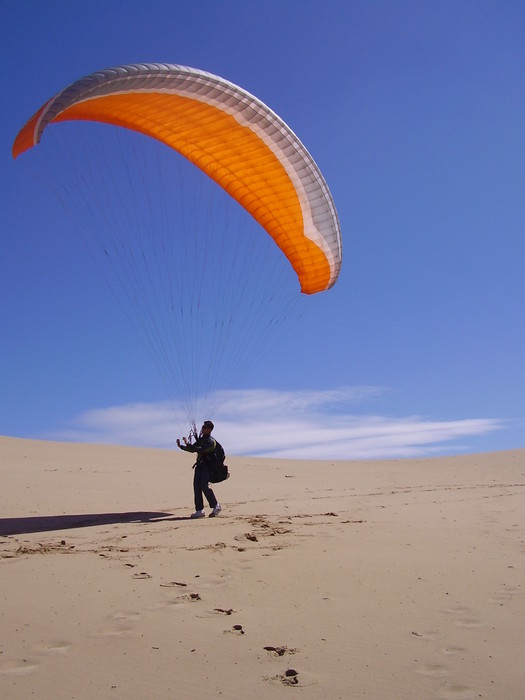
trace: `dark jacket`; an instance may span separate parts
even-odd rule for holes
[[[216,444],[215,440],[210,436],[200,436],[195,443],[186,445],[181,444],[180,449],[190,452],[197,453],[197,463],[206,458],[206,455],[210,454],[214,451]]]

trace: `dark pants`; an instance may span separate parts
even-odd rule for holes
[[[196,511],[203,510],[204,506],[203,497],[203,493],[210,506],[213,509],[217,504],[217,500],[212,489],[209,486],[209,470],[208,465],[204,462],[198,462],[194,469],[194,482],[193,480],[195,507]]]

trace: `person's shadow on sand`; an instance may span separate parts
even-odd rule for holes
[[[0,518],[0,536],[4,536],[33,533],[54,531],[114,524],[121,523],[148,523],[185,520],[189,520],[189,517],[178,517],[166,512],[146,512],[105,513],[99,514],[73,514],[49,516],[37,516],[14,518]]]

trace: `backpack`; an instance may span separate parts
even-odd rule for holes
[[[228,479],[230,475],[228,470],[228,466],[224,463],[225,459],[225,453],[223,447],[218,441],[214,440],[215,444],[214,451],[205,456],[209,469],[209,477],[211,483],[218,483]]]

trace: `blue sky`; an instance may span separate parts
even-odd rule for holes
[[[271,106],[296,132],[322,169],[336,202],[343,234],[343,269],[335,287],[303,307],[301,318],[283,329],[278,341],[262,350],[241,381],[223,389],[215,418],[217,436],[229,452],[302,458],[359,459],[433,455],[516,448],[525,445],[524,300],[525,148],[525,9],[522,2],[295,0],[121,3],[114,0],[39,3],[5,0],[0,10],[0,55],[5,68],[0,157],[1,192],[0,323],[1,330],[0,433],[10,436],[170,446],[184,423],[143,344],[78,239],[69,233],[62,210],[33,178],[30,152],[14,162],[10,150],[17,131],[43,102],[74,80],[101,68],[133,62],[169,62],[197,67],[236,82]]]

